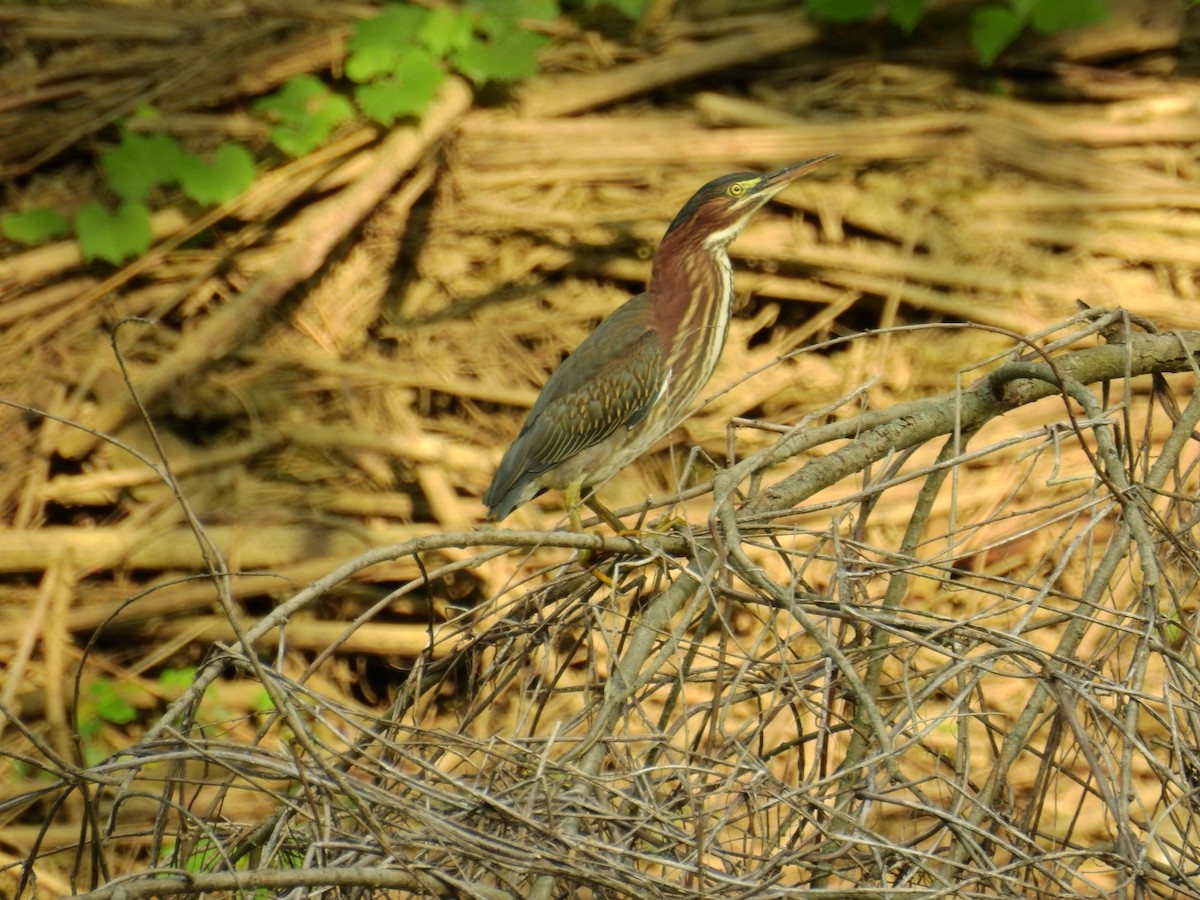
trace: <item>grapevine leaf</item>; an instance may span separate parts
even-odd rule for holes
[[[260,99],[253,107],[256,111],[268,114],[279,123],[271,132],[272,141],[284,152],[296,157],[302,156],[319,146],[337,125],[353,116],[353,108],[348,99],[331,91],[323,82],[312,76],[302,75],[291,79],[276,93]]]
[[[272,142],[282,151],[290,156],[298,158],[309,153],[325,142],[332,128],[315,117],[306,120],[284,123],[274,126],[270,133]]]
[[[330,93],[329,89],[320,79],[310,75],[299,75],[290,79],[276,92],[261,98],[254,103],[253,109],[281,121],[289,121],[307,117],[312,114],[314,105],[319,103],[320,99]]]
[[[154,186],[176,183],[182,162],[186,154],[176,140],[164,134],[140,134],[125,132],[119,146],[114,150],[101,154],[101,162],[115,191],[125,200],[140,201]]]
[[[906,34],[910,34],[924,15],[926,7],[926,0],[888,0],[888,14],[890,20],[903,30]]]
[[[191,686],[195,676],[196,667],[185,667],[183,668],[166,668],[159,673],[157,680],[159,687],[173,691],[181,691]]]
[[[386,73],[396,63],[396,53],[394,47],[384,46],[371,46],[355,52],[347,57],[345,65],[346,74],[353,82],[361,84],[370,82]]]
[[[6,237],[18,243],[30,245],[39,244],[52,238],[62,236],[70,230],[69,222],[62,214],[52,208],[38,208],[22,213],[13,213],[0,217],[0,229]]]
[[[861,22],[871,17],[880,5],[879,0],[807,0],[806,6],[812,15],[820,19],[835,22],[846,23]]]
[[[1031,10],[1030,23],[1034,30],[1042,34],[1051,34],[1101,23],[1108,19],[1109,14],[1103,0],[1041,0]]]
[[[972,42],[984,66],[989,67],[995,60],[1016,38],[1024,27],[1024,21],[1010,9],[993,4],[976,10],[971,17],[970,32]]]
[[[253,182],[255,175],[255,162],[251,153],[239,144],[225,143],[218,148],[210,165],[197,157],[189,155],[180,174],[180,184],[186,194],[201,204],[220,204],[236,196]]]
[[[544,36],[518,29],[500,20],[489,17],[481,21],[480,27],[487,32],[486,37],[453,54],[452,61],[458,70],[478,85],[491,81],[510,82],[536,74],[538,70],[537,52],[549,41]]]
[[[427,109],[446,75],[438,63],[428,52],[413,47],[397,65],[390,76],[374,83],[358,87],[354,93],[361,108],[368,116],[386,126],[390,126],[396,119],[406,116],[419,116]]]
[[[648,7],[650,0],[589,0],[589,7],[599,6],[606,3],[634,22],[640,22],[645,11]]]
[[[520,18],[550,20],[556,19],[561,13],[557,0],[471,0],[470,7],[507,23],[513,23]]]
[[[463,49],[472,43],[474,16],[466,12],[459,12],[447,7],[439,7],[431,11],[420,30],[418,36],[421,42],[435,57],[443,58],[451,52]]]
[[[348,77],[358,83],[365,83],[387,74],[397,63],[407,47],[416,41],[429,15],[428,11],[418,6],[389,4],[380,16],[358,21],[353,34],[347,43],[348,56],[345,69]]]
[[[149,212],[140,202],[125,201],[114,216],[98,201],[92,201],[81,210],[74,221],[85,260],[101,259],[114,264],[119,264],[129,258],[139,255],[150,247],[153,240]]]
[[[100,719],[115,724],[127,724],[135,720],[138,714],[136,708],[120,695],[116,687],[110,682],[106,680],[100,680],[90,686],[89,692],[95,705],[95,712]]]

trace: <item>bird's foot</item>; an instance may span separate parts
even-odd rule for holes
[[[659,519],[649,526],[648,530],[652,533],[663,534],[676,530],[686,529],[690,525],[685,518],[676,514],[663,514]]]

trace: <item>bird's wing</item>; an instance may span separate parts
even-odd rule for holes
[[[533,406],[519,435],[505,455],[497,471],[489,496],[501,496],[531,477],[559,465],[581,451],[606,439],[621,427],[631,427],[644,417],[661,392],[666,373],[658,335],[648,327],[648,298],[643,294],[632,298],[606,318],[554,372]]]
[[[531,415],[518,441],[529,444],[526,466],[531,473],[541,472],[559,465],[583,450],[601,442],[623,427],[632,427],[643,419],[661,392],[665,372],[656,334],[646,332],[597,369],[588,370],[586,380],[556,394]],[[556,372],[556,377],[570,361],[569,357]]]

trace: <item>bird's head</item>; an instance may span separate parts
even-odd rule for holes
[[[737,236],[751,216],[771,198],[796,179],[837,154],[828,154],[766,174],[742,172],[722,176],[704,185],[682,208],[664,234],[664,243],[671,237],[701,244],[706,248],[724,248]]]

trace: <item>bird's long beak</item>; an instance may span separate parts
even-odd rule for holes
[[[836,157],[837,153],[831,153],[783,168],[763,176],[757,193],[764,193],[768,196],[772,196],[789,184],[808,172],[827,161]]]

